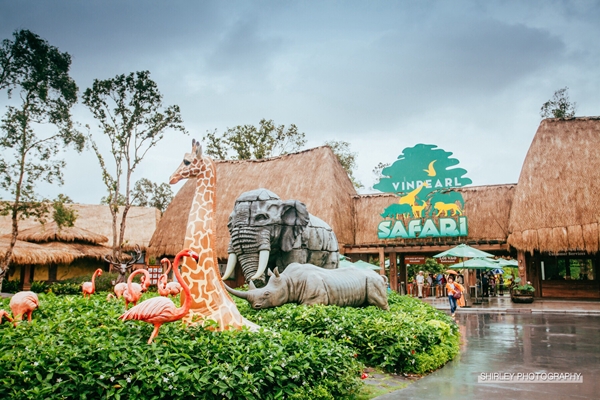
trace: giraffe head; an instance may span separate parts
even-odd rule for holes
[[[191,153],[185,153],[183,161],[170,178],[169,183],[174,184],[181,180],[199,176],[206,171],[210,164],[210,158],[202,155],[202,148],[199,142],[193,139],[192,144],[192,149]]]

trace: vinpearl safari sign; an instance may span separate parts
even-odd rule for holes
[[[393,193],[398,196],[398,200],[384,209],[381,216],[385,219],[378,224],[378,239],[411,239],[431,237],[456,237],[468,235],[468,224],[467,217],[463,215],[464,203],[462,195],[453,189],[473,183],[469,178],[464,177],[467,171],[461,168],[452,168],[460,162],[450,157],[452,153],[428,144],[418,144],[411,148],[406,148],[394,163],[382,170],[382,179],[373,187],[383,192]]]

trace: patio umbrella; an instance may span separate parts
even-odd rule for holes
[[[504,274],[504,270],[501,268],[495,268],[497,269],[493,269],[490,271],[494,274]]]
[[[460,244],[460,245],[433,256],[435,258],[439,258],[447,256],[451,256],[464,258],[487,257],[493,257],[494,255],[477,249],[469,246],[465,244]]]
[[[449,274],[458,275],[458,272],[455,271],[451,269],[447,269],[449,270],[446,270],[446,274]]]
[[[474,258],[467,260],[450,266],[451,268],[460,269],[489,269],[498,268],[498,263],[488,258]]]
[[[357,268],[370,269],[378,271],[382,268],[379,266],[378,266],[365,262],[361,260],[358,260],[352,264]]]
[[[353,266],[355,266],[354,263],[353,263],[347,259],[347,257],[340,255],[339,267],[342,268]]]
[[[518,261],[513,259],[507,260],[500,258],[496,260],[495,260],[498,264],[500,267],[509,266],[514,267],[518,267]]]

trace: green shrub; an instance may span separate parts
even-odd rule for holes
[[[247,318],[261,325],[275,330],[284,329],[299,331],[305,334],[323,338],[331,338],[350,347],[361,362],[368,366],[382,369],[387,372],[423,374],[439,368],[458,354],[459,335],[457,326],[450,317],[419,300],[391,292],[389,296],[390,312],[374,307],[359,308],[328,306],[301,306],[289,304],[276,308],[257,311],[252,309],[245,300],[236,300],[239,309]]]
[[[285,330],[238,331],[214,332],[197,327],[184,328],[181,322],[165,324],[152,345],[145,344],[154,326],[140,321],[121,321],[117,318],[124,310],[121,302],[107,302],[102,295],[84,299],[80,296],[56,296],[52,294],[40,294],[40,305],[31,323],[23,322],[15,329],[9,324],[0,324],[0,398],[21,399],[98,398],[160,399],[166,398],[239,399],[258,399],[295,398],[328,399],[351,398],[361,386],[360,375],[363,366],[356,360],[351,349],[333,340]],[[0,299],[0,309],[8,305],[8,299]],[[144,298],[154,296],[147,293]]]
[[[40,281],[33,281],[31,284],[31,288],[29,289],[33,292],[38,293],[44,293],[48,288],[48,284],[47,286],[46,282]]]
[[[9,281],[5,279],[2,283],[2,292],[9,293],[16,293],[20,290],[19,289],[21,282],[18,280],[11,280]]]
[[[56,282],[49,285],[48,291],[57,295],[74,295],[82,293],[81,283],[63,282]]]

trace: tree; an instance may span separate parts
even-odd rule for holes
[[[272,120],[261,119],[258,128],[252,125],[239,125],[233,128],[228,128],[221,136],[215,131],[206,133],[208,134],[202,138],[207,145],[205,152],[211,156],[221,160],[232,159],[244,160],[251,159],[262,159],[297,151],[301,149],[306,143],[305,134],[298,131],[296,125],[292,124],[286,130],[284,125],[276,126]]]
[[[36,182],[43,182],[63,184],[62,171],[66,163],[56,157],[63,148],[71,145],[79,152],[83,150],[85,137],[73,127],[71,108],[77,101],[78,86],[69,75],[71,55],[62,52],[37,35],[27,30],[14,31],[14,40],[5,39],[0,47],[0,89],[6,89],[9,100],[14,90],[18,92],[18,100],[9,105],[0,125],[0,187],[11,195],[11,200],[0,202],[0,215],[11,215],[12,229],[9,245],[5,256],[0,262],[0,291],[2,283],[2,278],[10,263],[17,238],[19,220],[30,217],[42,218],[48,211],[49,203],[40,200],[35,191]],[[49,128],[39,129],[40,124],[48,124]]]
[[[337,157],[341,164],[348,174],[349,177],[353,184],[357,188],[361,188],[362,184],[353,176],[354,169],[357,167],[356,161],[357,153],[351,152],[350,149],[350,143],[343,141],[337,141],[326,141],[325,145],[330,147],[334,153]]]
[[[554,92],[553,98],[542,105],[540,112],[541,118],[558,118],[563,119],[575,117],[576,107],[576,102],[571,103],[568,94],[568,87],[565,87]]]
[[[52,215],[53,221],[57,224],[59,231],[63,227],[73,227],[78,215],[76,211],[66,204],[73,204],[72,200],[67,196],[63,194],[59,194],[52,204],[53,210]]]
[[[145,178],[142,178],[135,183],[132,193],[132,205],[147,207],[154,207],[160,210],[162,215],[172,200],[174,195],[170,185],[164,182],[159,185]]]
[[[131,175],[150,149],[163,139],[165,131],[174,130],[186,133],[178,105],[172,105],[163,109],[162,96],[155,82],[151,80],[148,70],[125,75],[117,75],[114,79],[94,80],[92,87],[85,90],[82,100],[98,121],[101,132],[109,138],[114,164],[114,173],[110,172],[98,145],[88,131],[88,137],[100,164],[104,183],[107,189],[113,228],[113,257],[120,256],[126,225],[127,214],[131,206]],[[117,218],[119,211],[119,199],[124,195],[124,204],[121,216],[119,229],[117,234]]]

